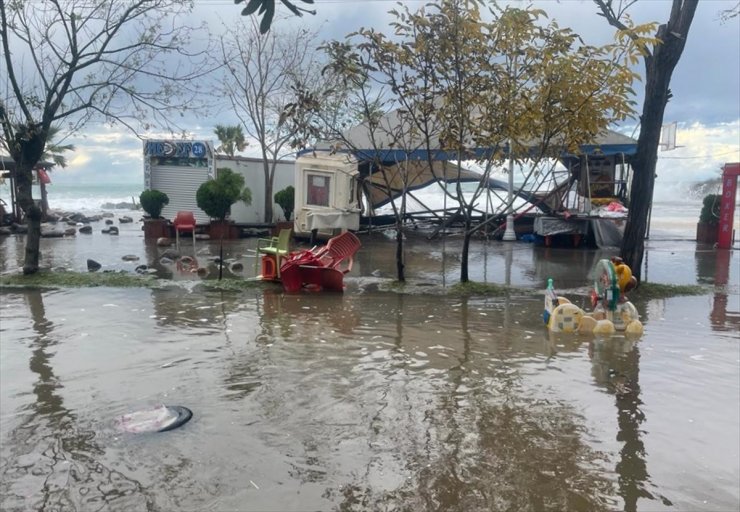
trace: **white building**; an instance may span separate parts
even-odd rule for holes
[[[277,204],[273,204],[273,219],[264,219],[265,191],[265,181],[262,160],[253,158],[216,154],[210,141],[184,141],[148,140],[143,144],[145,188],[159,190],[169,196],[169,204],[163,208],[162,216],[172,220],[179,210],[193,211],[197,224],[207,224],[210,220],[207,214],[197,207],[196,192],[202,183],[217,176],[219,168],[228,168],[244,177],[245,185],[251,190],[252,200],[251,206],[240,202],[232,206],[230,219],[238,224],[252,225],[269,224],[282,218],[283,214],[282,210]],[[275,170],[272,195],[290,185],[294,185],[294,161],[278,161]]]

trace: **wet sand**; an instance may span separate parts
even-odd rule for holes
[[[393,241],[382,235],[365,236],[344,294],[285,294],[274,284],[240,292],[203,291],[197,275],[156,263],[161,249],[145,244],[138,225],[124,225],[117,239],[96,232],[87,238],[42,240],[43,266],[86,271],[86,258],[99,260],[105,270],[128,270],[145,262],[179,285],[162,289],[0,290],[0,507],[4,510],[53,509],[86,510],[630,510],[737,510],[740,505],[740,270],[737,251],[717,251],[688,240],[650,239],[643,276],[650,282],[709,285],[707,295],[636,302],[646,330],[637,342],[621,336],[594,338],[548,334],[541,321],[542,296],[515,293],[493,299],[381,292],[378,285],[394,278]],[[560,293],[584,301],[593,264],[614,252],[478,241],[471,251],[471,280],[541,290],[551,276]],[[429,241],[411,234],[408,239],[407,278],[417,291],[455,284],[459,277],[458,240]],[[165,434],[134,435],[115,430],[116,416],[159,403],[189,406],[195,418],[182,428]],[[239,279],[254,276],[253,238],[226,243],[227,257],[244,264]],[[23,237],[0,239],[1,271],[17,268],[23,256]],[[183,248],[204,264],[218,252],[217,243],[201,242]],[[136,263],[121,260],[126,253],[140,257]]]

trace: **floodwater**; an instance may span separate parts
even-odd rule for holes
[[[599,511],[736,511],[740,505],[740,268],[737,251],[717,251],[686,241],[650,240],[643,277],[656,282],[710,285],[706,295],[636,302],[646,331],[640,339],[549,336],[541,323],[542,296],[515,293],[501,298],[462,298],[435,293],[440,287],[456,283],[460,268],[454,240],[429,242],[410,236],[406,266],[415,294],[381,291],[380,283],[394,277],[393,242],[382,236],[365,238],[343,294],[285,294],[274,284],[237,292],[208,291],[197,285],[198,277],[165,267],[174,285],[160,289],[0,290],[0,510],[79,510],[306,511],[310,510]],[[541,290],[549,276],[575,303],[585,303],[589,269],[609,251],[539,247],[523,243],[475,242],[471,262],[471,279]],[[157,249],[145,246],[138,233],[123,231],[120,239],[43,240],[46,266],[82,269],[91,256],[113,270],[156,261]],[[180,429],[158,434],[130,434],[117,431],[115,417],[160,403],[187,406],[194,419]],[[244,262],[244,278],[253,275],[252,240],[226,244],[227,257]],[[20,238],[0,240],[2,269],[14,269],[22,254]],[[212,244],[198,241],[194,254],[204,263],[218,249]],[[140,254],[139,263],[121,262],[120,254]],[[113,250],[98,251],[96,244],[117,244]]]

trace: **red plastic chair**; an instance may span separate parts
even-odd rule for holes
[[[352,269],[354,255],[361,246],[359,239],[353,233],[345,232],[329,240],[326,245],[312,251],[302,251],[291,256],[281,267],[281,279],[285,291],[290,292],[298,291],[302,286],[317,286],[325,290],[343,291],[343,276]]]
[[[191,232],[193,240],[193,245],[195,248],[195,233],[196,223],[193,212],[189,211],[178,211],[173,221],[176,234],[176,245],[179,251],[179,236],[181,232],[186,233]]]
[[[348,231],[330,239],[324,247],[320,248],[314,253],[316,257],[321,263],[322,266],[338,270],[344,274],[348,273],[352,267],[354,254],[358,251],[361,246],[360,240],[352,233]],[[344,269],[339,267],[346,262]]]

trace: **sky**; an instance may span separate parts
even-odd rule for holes
[[[665,122],[677,122],[677,149],[659,153],[657,185],[701,181],[718,176],[723,162],[740,161],[740,17],[722,23],[719,13],[736,5],[738,0],[702,0],[699,5],[683,55],[674,73],[671,85],[673,97],[666,109]],[[53,172],[53,182],[68,184],[84,182],[111,183],[143,183],[142,141],[124,127],[90,124],[79,134],[64,142],[76,144],[76,151],[68,157],[69,167]],[[326,40],[341,39],[348,33],[361,27],[372,27],[390,34],[389,22],[392,18],[386,11],[396,7],[396,2],[389,0],[315,0],[316,15],[275,20],[273,30],[300,27],[316,28]],[[597,7],[589,0],[542,0],[531,2],[545,11],[563,27],[570,27],[589,44],[604,44],[612,39],[614,31],[597,13]],[[194,21],[207,23],[211,33],[218,35],[230,21],[238,17],[242,6],[235,6],[232,0],[196,0],[191,16]],[[212,117],[207,115],[190,119],[187,128],[194,139],[216,141],[213,131],[215,124],[231,124],[237,122],[227,112],[214,112]],[[640,0],[629,10],[636,23],[667,20],[671,4],[669,0]],[[634,121],[617,128],[622,132],[636,137]],[[642,84],[636,85],[638,112],[642,102]],[[424,1],[405,1],[410,8],[422,7]],[[500,0],[500,4],[527,5],[515,0]],[[5,83],[0,85],[0,93],[5,94]],[[151,132],[145,136],[156,137],[161,134]],[[641,62],[637,69],[641,74],[644,69]],[[255,156],[247,150],[244,156]]]

